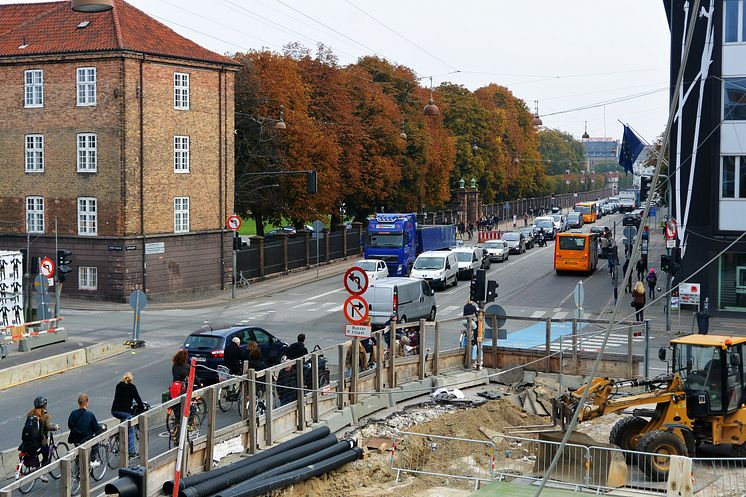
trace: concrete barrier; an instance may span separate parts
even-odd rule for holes
[[[96,362],[114,356],[127,350],[126,346],[118,344],[99,344],[38,360],[0,370],[0,390],[15,386]]]

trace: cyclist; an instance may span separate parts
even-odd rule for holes
[[[114,398],[112,403],[111,412],[113,416],[121,421],[129,420],[133,417],[132,411],[133,403],[136,403],[140,412],[144,411],[144,404],[133,382],[134,378],[132,372],[126,372],[122,377],[121,381],[116,385]],[[135,446],[135,442],[134,427],[128,426],[128,450],[130,457],[135,457],[137,453]]]
[[[225,367],[227,367],[231,375],[238,376],[242,375],[242,352],[240,346],[241,341],[239,337],[236,336],[229,342],[225,349],[223,363]]]
[[[87,394],[81,393],[77,400],[79,408],[71,412],[68,421],[68,427],[70,430],[68,441],[76,446],[83,443],[97,434],[101,431],[101,426],[98,422],[94,413],[88,410],[89,398]]]
[[[289,346],[287,353],[288,360],[300,358],[308,354],[308,351],[305,345],[306,336],[302,333],[297,336],[297,341]]]
[[[47,410],[47,399],[42,396],[37,396],[34,401],[34,408],[28,412],[22,434],[22,442],[18,449],[23,452],[27,453],[32,459],[30,466],[38,466],[38,454],[41,450],[42,458],[41,466],[46,466],[49,462],[48,432],[59,430],[59,425],[52,423],[51,418]],[[41,481],[48,482],[46,477],[41,477]]]

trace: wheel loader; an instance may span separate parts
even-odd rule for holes
[[[637,406],[632,416],[623,417],[614,426],[610,434],[610,443],[625,450],[653,454],[652,456],[636,458],[641,470],[655,480],[665,480],[669,471],[670,455],[694,456],[699,444],[731,445],[735,456],[746,457],[746,380],[744,376],[743,351],[746,347],[746,337],[738,337],[695,334],[671,340],[672,360],[670,366],[670,373],[656,378],[633,380],[617,380],[609,378],[597,378],[575,390],[561,395],[555,404],[555,415],[559,417],[564,429],[576,409],[580,409],[579,422],[591,420],[609,414],[619,414]],[[619,390],[627,387],[646,387],[644,393],[630,394]],[[662,362],[666,360],[667,348],[660,348],[658,355]],[[584,406],[578,405],[585,389],[588,393]],[[642,408],[653,404],[656,408]]]

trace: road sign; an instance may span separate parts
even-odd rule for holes
[[[625,238],[629,239],[633,239],[636,235],[637,230],[635,226],[626,226],[623,231]]]
[[[312,223],[312,228],[313,230],[312,235],[312,239],[318,240],[323,239],[324,235],[323,231],[325,227],[324,222],[317,220]],[[318,246],[318,241],[317,244]]]
[[[129,304],[134,309],[133,333],[132,342],[135,344],[132,346],[141,346],[139,337],[140,333],[140,316],[141,312],[146,306],[148,302],[146,295],[142,290],[137,289],[130,294]]]
[[[573,293],[575,306],[579,309],[583,308],[584,298],[584,290],[582,281],[579,281],[576,286]]]
[[[666,247],[667,249],[671,249],[676,248],[676,240],[674,239],[666,239]]]
[[[372,335],[372,326],[368,325],[345,324],[345,336],[351,337],[362,338],[370,338]]]
[[[505,211],[509,211],[510,209],[510,204],[506,201],[503,206],[503,208]]]
[[[362,295],[367,290],[369,283],[367,273],[361,268],[357,266],[353,266],[346,271],[344,277],[344,286],[349,293],[353,295]]]
[[[344,316],[350,324],[361,324],[368,318],[369,310],[367,301],[360,296],[356,295],[351,295],[344,303],[343,308]]]
[[[492,316],[495,316],[497,320],[497,327],[502,328],[506,321],[506,311],[498,304],[494,303],[490,303],[485,306],[484,311],[485,320],[484,321],[485,326],[492,328]]]
[[[43,257],[40,262],[40,270],[41,274],[48,278],[52,278],[54,274],[55,270],[55,266],[53,260],[48,257]]]
[[[642,241],[641,248],[641,254],[643,255],[647,255],[648,253],[648,241],[647,239],[643,239]]]
[[[687,283],[689,282],[679,285],[679,294],[680,304],[685,305],[700,305],[700,283]]]
[[[235,215],[232,215],[228,217],[226,224],[227,228],[232,231],[236,231],[240,228],[241,224],[241,218]]]

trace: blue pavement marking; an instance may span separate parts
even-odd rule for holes
[[[502,347],[518,348],[522,348],[526,349],[545,344],[546,336],[546,324],[541,322],[509,334],[506,340],[498,340],[498,345]],[[570,335],[572,332],[572,321],[560,323],[552,322],[550,335],[552,343],[562,336]],[[578,323],[578,330],[579,330],[587,323]]]

